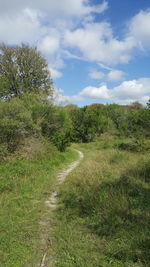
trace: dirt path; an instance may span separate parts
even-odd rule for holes
[[[56,185],[57,187],[63,183],[66,178],[79,164],[82,159],[83,159],[84,155],[81,151],[77,150],[76,151],[78,154],[79,155],[78,160],[77,160],[72,163],[65,169],[60,172],[57,176],[57,181]],[[46,202],[45,200],[45,205],[52,210],[56,209],[57,205],[57,201],[58,193],[59,192],[55,191],[50,195],[50,197]],[[40,267],[49,267],[51,266],[46,266],[46,261],[48,250],[49,249],[47,249],[43,256],[42,260],[40,264]]]

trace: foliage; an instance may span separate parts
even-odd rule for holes
[[[51,81],[47,63],[46,61],[36,47],[30,47],[27,45],[22,44],[19,48],[19,46],[12,47],[2,44],[0,47],[0,78],[3,82],[1,86],[0,85],[1,94],[0,96],[4,98],[10,98],[14,96],[18,96],[25,92],[26,93],[32,92],[37,93],[42,92],[50,95],[52,92],[52,81]]]
[[[6,144],[9,152],[14,152],[17,148],[22,142],[24,138],[28,136],[33,134],[35,129],[32,119],[30,111],[23,105],[22,106],[22,101],[18,99],[13,99],[12,101],[8,102],[2,102],[0,106],[0,144]]]
[[[0,143],[6,145],[9,151],[14,152],[17,147],[23,141],[25,137],[35,135],[44,137],[55,144],[60,151],[64,151],[67,146],[72,142],[90,142],[105,132],[117,136],[136,138],[137,145],[140,144],[142,139],[150,137],[150,122],[149,101],[146,108],[142,106],[139,102],[135,102],[128,106],[122,106],[115,104],[110,104],[106,105],[100,104],[94,104],[87,106],[81,108],[75,105],[70,104],[65,107],[60,107],[52,105],[51,99],[46,97],[52,95],[53,91],[52,84],[50,77],[47,63],[36,47],[30,47],[27,45],[16,46],[12,47],[2,44],[0,46],[0,91],[1,107],[0,112],[2,115],[0,121],[1,134],[0,139]]]
[[[28,156],[23,158],[19,157],[13,157],[10,161],[0,163],[0,213],[1,221],[0,219],[1,238],[0,261],[0,266],[7,267],[34,266],[38,266],[43,256],[43,252],[46,248],[42,241],[42,230],[43,232],[42,224],[40,224],[41,220],[46,220],[43,205],[43,204],[47,199],[52,189],[53,191],[56,180],[56,175],[60,169],[64,168],[68,164],[76,158],[76,153],[70,149],[63,153],[58,152],[54,145],[50,144],[49,142],[41,141],[41,139],[37,139],[32,143],[30,138],[27,148],[28,150]],[[49,221],[49,214],[47,214],[47,221]],[[35,150],[37,154],[33,154]]]
[[[67,113],[63,108],[59,107],[55,107],[47,105],[44,109],[45,110],[44,117],[44,118],[41,124],[42,132],[43,136],[45,136],[49,140],[53,142],[60,151],[64,151],[69,144],[70,143],[71,133],[72,128],[71,121]]]
[[[150,98],[149,101],[147,103],[147,109],[150,110]]]
[[[149,266],[150,258],[149,249],[150,245],[149,236],[150,225],[149,223],[150,215],[149,211],[150,199],[149,193],[150,187],[150,160],[148,152],[140,153],[132,153],[125,151],[118,152],[115,148],[106,148],[105,150],[97,149],[102,146],[100,141],[99,143],[83,144],[79,147],[85,152],[85,159],[80,166],[65,182],[60,190],[60,204],[54,218],[55,224],[55,230],[54,241],[56,260],[56,266],[64,266],[68,267],[79,266],[89,266],[136,267],[140,267]]]
[[[86,106],[87,107],[79,108],[75,108],[70,110],[70,115],[72,120],[73,128],[73,133],[72,137],[73,141],[82,142],[88,142],[93,141],[94,137],[106,131],[108,124],[108,120],[105,113],[104,108],[105,107],[98,106],[94,107]]]
[[[128,118],[128,128],[129,128],[132,135],[135,136],[140,135],[144,137],[149,137],[150,135],[150,114],[148,110],[149,109],[140,109],[138,110],[132,110],[129,115]]]

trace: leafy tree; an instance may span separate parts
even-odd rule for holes
[[[134,110],[131,112],[130,112],[128,120],[129,122],[129,128],[132,135],[136,137],[138,136],[143,137],[149,137],[150,135],[150,114],[148,109],[142,108],[144,109]]]
[[[143,105],[137,101],[133,102],[132,102],[130,106],[132,107],[130,108],[137,109],[142,109],[143,107]]]
[[[43,112],[42,110],[43,116],[43,120],[42,118],[41,125],[42,135],[46,137],[49,141],[53,142],[58,149],[58,150],[63,151],[65,150],[67,146],[69,146],[71,139],[72,125],[71,120],[68,114],[63,107],[59,107],[55,106],[46,105],[44,106],[43,107]]]
[[[38,93],[42,92],[46,94],[52,94],[52,81],[51,81],[47,63],[46,61],[36,47],[30,47],[27,45],[22,44],[21,46],[13,47],[7,46],[3,44],[0,47],[0,81],[2,81],[2,85],[0,86],[1,94],[1,98],[10,98],[13,96],[19,96],[23,93],[33,92]]]
[[[102,104],[93,104],[89,106],[87,106],[87,111],[91,113],[91,119],[93,122],[93,123],[95,130],[96,134],[98,134],[98,135],[105,132],[106,131],[107,131],[109,123],[109,120],[107,116],[106,110],[106,106],[105,106]]]
[[[82,107],[84,108],[76,108],[73,110],[71,110],[70,115],[72,120],[73,128],[72,135],[72,139],[73,141],[82,142],[88,142],[92,141],[97,133],[99,124],[99,121],[97,116],[93,109],[89,109],[86,107]]]
[[[110,104],[108,105],[107,106],[107,115],[113,122],[115,126],[118,133],[119,134],[123,135],[127,135],[128,133],[128,118],[127,120],[129,112],[128,109],[127,109],[122,106],[120,106],[116,104]]]
[[[150,100],[149,98],[147,105],[147,109],[150,110]]]

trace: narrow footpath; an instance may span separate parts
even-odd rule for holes
[[[63,170],[57,175],[56,186],[58,189],[58,186],[62,184],[65,180],[68,175],[77,167],[82,159],[83,159],[84,155],[81,151],[77,150],[75,150],[78,154],[78,160],[75,161],[70,164],[67,168]],[[58,192],[57,191],[53,191],[55,192],[52,192],[48,200],[45,201],[45,205],[52,210],[56,209],[57,207]],[[47,249],[44,254],[40,264],[40,267],[52,267],[46,265],[46,260],[48,252],[48,249]]]

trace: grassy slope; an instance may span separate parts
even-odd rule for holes
[[[44,202],[49,196],[54,186],[57,172],[67,164],[74,160],[78,155],[70,149],[63,153],[58,152],[53,146],[48,148],[44,148],[40,153],[36,154],[36,158],[28,159],[14,159],[8,163],[0,163],[0,193],[1,191],[0,200],[0,232],[1,237],[0,258],[0,266],[6,267],[37,266],[37,262],[42,258],[43,252],[39,249],[41,241],[39,239],[40,233],[40,228],[39,223],[43,215],[45,205]]]
[[[149,182],[150,174],[150,159],[148,152],[140,153],[121,151],[113,147],[114,141],[104,142],[81,145],[77,147],[85,153],[85,158],[80,167],[73,172],[62,186],[60,192],[60,205],[58,209],[55,213],[55,232],[53,237],[55,246],[54,250],[56,259],[55,266],[64,267],[82,267],[86,266],[89,267],[94,266],[105,267],[109,266],[120,267],[135,267],[150,266],[150,247],[149,232],[150,214],[149,210],[150,200],[150,186]]]

